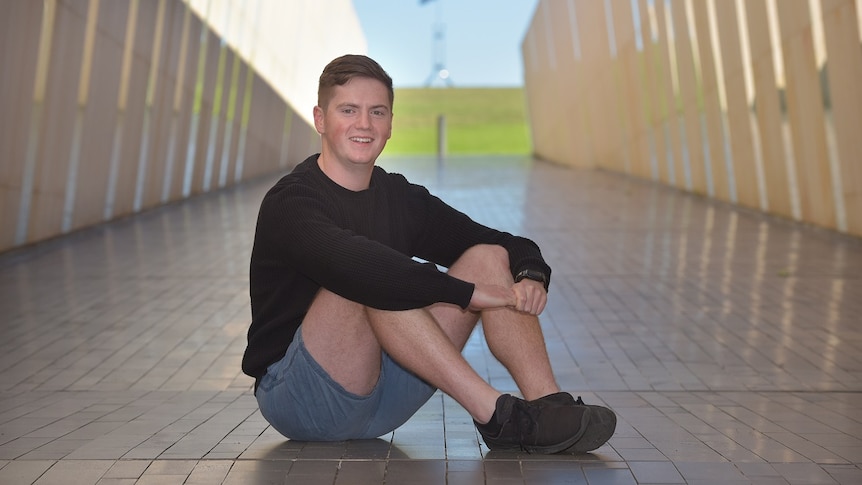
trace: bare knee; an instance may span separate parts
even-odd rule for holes
[[[509,258],[508,251],[503,247],[499,245],[485,244],[478,244],[470,248],[464,253],[460,259],[468,259],[475,260],[489,266],[509,268]]]
[[[500,245],[480,244],[471,247],[450,267],[449,274],[467,281],[503,285],[512,283],[508,251]]]

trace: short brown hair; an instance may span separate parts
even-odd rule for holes
[[[332,96],[332,89],[336,86],[340,86],[345,84],[355,77],[365,77],[375,79],[383,83],[389,93],[390,109],[394,101],[394,93],[392,79],[376,61],[364,55],[344,55],[333,60],[325,67],[319,78],[318,97],[318,106],[324,108]]]

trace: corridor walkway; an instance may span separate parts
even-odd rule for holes
[[[521,158],[453,158],[438,168],[436,159],[386,160],[381,165],[404,174],[483,223],[536,239],[554,270],[548,308],[541,318],[561,387],[589,401],[605,403],[619,414],[617,434],[594,454],[542,456],[489,452],[479,440],[468,414],[440,392],[412,419],[393,433],[371,441],[319,444],[285,441],[258,414],[249,379],[239,371],[248,322],[248,261],[259,201],[276,176],[0,256],[0,484],[263,484],[620,484],[861,484],[862,472],[862,240],[739,209],[606,172],[574,170]],[[500,390],[517,391],[476,331],[464,351],[470,362]]]

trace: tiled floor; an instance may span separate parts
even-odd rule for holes
[[[288,442],[268,427],[255,408],[250,379],[239,372],[248,321],[247,268],[258,202],[274,178],[165,208],[0,257],[0,483],[76,484],[171,483],[432,484],[862,484],[862,241],[738,209],[605,172],[586,172],[510,158],[450,159],[440,171],[434,159],[383,162],[387,168],[402,172],[484,223],[534,237],[554,269],[549,308],[541,315],[553,361],[563,389],[615,408],[620,418],[617,435],[594,455],[540,456],[490,452],[481,444],[469,417],[454,401],[438,393],[407,425],[374,441],[321,444]],[[477,331],[464,352],[479,372],[503,391],[516,391],[513,383],[486,349]]]

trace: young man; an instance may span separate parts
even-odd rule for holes
[[[440,388],[469,411],[489,449],[521,449],[532,452],[591,451],[605,443],[613,433],[617,418],[608,408],[585,405],[560,391],[551,369],[537,315],[544,310],[551,271],[534,242],[480,225],[400,175],[388,173],[374,165],[391,134],[393,97],[392,78],[374,61],[364,56],[348,55],[333,60],[321,74],[313,122],[322,139],[321,153],[307,158],[266,193],[260,209],[250,267],[252,319],[242,370],[255,378],[255,393],[263,416],[277,430],[290,439],[320,441],[374,438],[392,431],[412,416]],[[460,353],[479,319],[490,349],[511,373],[524,399],[496,391],[472,369]],[[449,269],[442,273],[433,262]]]

